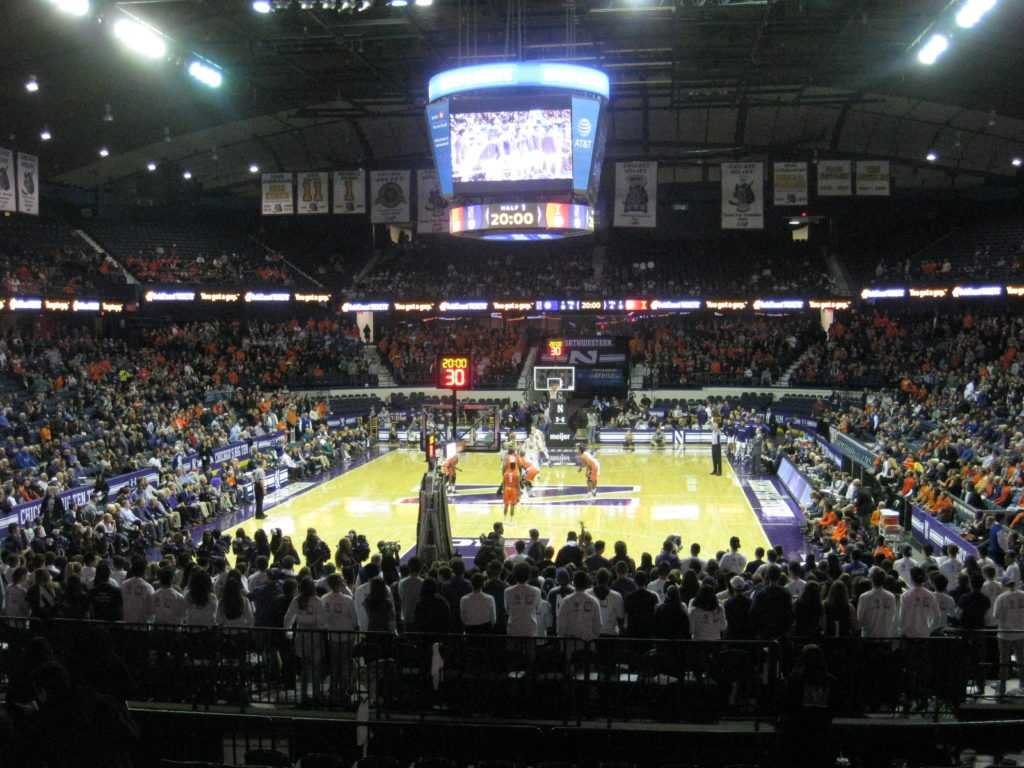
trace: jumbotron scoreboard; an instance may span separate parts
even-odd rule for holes
[[[441,194],[451,199],[451,233],[457,236],[511,241],[550,240],[593,233],[595,203],[606,142],[609,81],[607,74],[592,68],[552,62],[505,62],[457,68],[430,78],[426,113]]]
[[[460,206],[451,210],[450,230],[452,234],[491,240],[543,240],[592,233],[594,228],[593,207],[584,204],[556,202],[518,202],[514,203],[495,203]]]

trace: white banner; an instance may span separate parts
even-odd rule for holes
[[[39,215],[39,188],[38,157],[19,152],[17,158],[18,212],[34,215]]]
[[[852,194],[852,177],[850,161],[818,161],[818,173],[817,190],[819,196],[844,196]]]
[[[17,210],[15,189],[16,183],[16,175],[13,151],[8,149],[0,148],[0,211],[13,212]]]
[[[436,169],[419,169],[417,180],[417,233],[448,233],[450,229],[450,204],[446,197],[441,195],[439,182]]]
[[[747,162],[745,163],[721,163],[722,229],[764,229],[764,184],[763,163]]]
[[[333,214],[366,214],[366,178],[364,169],[353,169],[333,172]]]
[[[806,162],[774,162],[773,201],[775,206],[799,205],[804,207],[808,202],[808,174]]]
[[[856,161],[856,194],[868,196],[890,196],[890,161]]]
[[[633,161],[616,163],[615,174],[615,192],[613,226],[620,227],[637,227],[652,228],[656,226],[657,210],[657,188],[658,166],[656,162]]]
[[[297,176],[297,213],[301,215],[314,214],[329,214],[328,197],[329,174],[325,172],[300,172]]]
[[[411,221],[410,198],[410,172],[406,170],[377,170],[370,172],[371,223],[407,223]]]
[[[269,173],[262,175],[262,215],[294,215],[293,173]]]

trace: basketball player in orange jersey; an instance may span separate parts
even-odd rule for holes
[[[504,505],[503,516],[514,519],[515,507],[519,503],[520,493],[519,487],[520,479],[520,467],[519,458],[513,449],[509,451],[505,459],[505,468],[503,476],[503,499]]]
[[[597,483],[599,475],[600,467],[599,463],[590,451],[586,449],[584,445],[578,445],[578,452],[580,465],[578,471],[586,470],[587,487],[588,489],[587,498],[596,498],[597,490]]]
[[[445,459],[441,466],[441,471],[446,483],[449,494],[456,494],[456,472],[460,471],[458,467],[459,459],[459,453],[454,453],[453,455]]]
[[[526,497],[530,497],[533,487],[533,482],[539,475],[539,469],[535,463],[527,456],[525,451],[521,449],[518,454],[521,468],[521,476],[524,489],[522,495]]]

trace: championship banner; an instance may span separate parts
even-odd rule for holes
[[[410,198],[410,172],[406,170],[377,170],[370,173],[371,223],[407,223],[411,221]]]
[[[746,163],[721,163],[722,222],[722,229],[764,229],[764,183],[762,163],[750,162]]]
[[[846,196],[852,194],[852,177],[850,161],[818,161],[818,173],[817,190],[819,196]]]
[[[773,192],[773,202],[775,206],[799,205],[804,207],[808,202],[808,175],[806,162],[774,162]]]
[[[262,175],[262,215],[294,215],[293,188],[293,173],[269,173]]]
[[[298,199],[297,204],[297,213],[301,215],[318,214],[329,214],[328,198],[327,200],[329,176],[328,172],[300,172],[297,176]]]
[[[657,188],[658,166],[656,162],[635,161],[616,163],[615,176],[615,189],[613,227],[635,227],[652,228],[656,226],[657,210]]]
[[[0,211],[13,212],[17,210],[16,203],[14,157],[12,150],[0,148]]]
[[[440,193],[440,185],[436,169],[419,169],[417,180],[417,233],[448,233],[450,228],[449,201]]]
[[[856,161],[856,194],[867,196],[890,196],[890,161]]]
[[[365,169],[353,169],[333,172],[333,214],[366,214],[366,182]]]
[[[17,156],[17,166],[18,212],[34,215],[39,215],[39,191],[38,168],[38,157],[19,152]]]

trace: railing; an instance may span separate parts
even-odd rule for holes
[[[25,674],[23,654],[33,636],[47,637],[57,657],[70,666],[94,664],[102,648],[123,659],[130,677],[117,681],[127,699],[205,708],[217,705],[246,711],[261,707],[353,711],[359,701],[369,702],[375,719],[420,718],[429,715],[479,719],[540,718],[569,725],[589,721],[713,722],[722,719],[771,720],[781,682],[793,667],[804,641],[793,637],[778,641],[691,641],[609,638],[588,642],[559,638],[523,638],[500,635],[447,635],[355,633],[116,624],[62,620],[28,622],[8,619],[0,628],[0,685],[6,690],[12,675]],[[994,635],[980,635],[914,639],[828,639],[822,642],[830,670],[839,680],[841,714],[891,713],[910,710],[935,714],[956,712],[966,698],[1002,698],[987,682],[1000,678]]]

